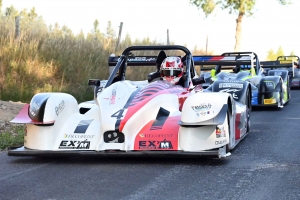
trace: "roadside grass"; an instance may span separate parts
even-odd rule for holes
[[[10,147],[22,146],[24,143],[24,137],[25,129],[25,125],[13,125],[8,122],[4,122],[4,123],[0,125],[0,151],[7,150],[9,146]]]

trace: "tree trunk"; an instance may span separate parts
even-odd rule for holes
[[[238,18],[236,20],[236,35],[235,37],[236,41],[234,49],[235,52],[240,51],[241,40],[242,28],[242,22],[244,14],[245,13],[239,12]]]

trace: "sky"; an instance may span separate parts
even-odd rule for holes
[[[189,0],[50,0],[3,0],[3,9],[12,5],[19,10],[35,8],[38,15],[43,17],[45,23],[54,25],[56,22],[61,26],[65,25],[71,29],[74,34],[78,34],[81,30],[86,34],[93,29],[93,24],[96,19],[99,21],[99,27],[101,32],[105,32],[108,22],[111,21],[112,27],[118,36],[120,23],[123,22],[121,40],[124,39],[127,32],[132,39],[142,39],[148,37],[152,40],[167,43],[167,29],[169,32],[169,40],[178,45],[185,45],[192,51],[196,45],[198,49],[206,49],[206,40],[207,42],[207,50],[219,54],[226,52],[233,52],[235,43],[236,14],[229,14],[228,10],[216,10],[211,15],[206,18],[202,11],[195,6],[189,4]],[[241,51],[251,51],[256,53],[261,61],[267,57],[267,52],[272,49],[276,52],[280,46],[288,56],[293,50],[295,54],[300,56],[300,0],[294,0],[292,5],[284,6],[280,5],[277,0],[256,0],[256,5],[254,9],[254,15],[243,19],[242,32]]]

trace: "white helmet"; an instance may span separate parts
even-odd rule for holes
[[[165,58],[161,65],[160,70],[161,75],[163,78],[163,80],[167,80],[169,82],[173,84],[177,84],[182,76],[183,76],[183,70],[184,72],[183,64],[180,57],[168,57],[166,58]]]

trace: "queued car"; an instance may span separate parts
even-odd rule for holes
[[[195,65],[201,65],[201,76],[205,80],[204,87],[207,87],[217,80],[240,80],[249,82],[251,85],[252,98],[251,102],[252,106],[270,106],[282,108],[290,99],[290,92],[288,70],[282,69],[271,69],[265,72],[260,63],[257,55],[253,52],[236,52],[232,53],[223,53],[222,55],[212,56],[194,56]]]
[[[261,61],[260,63],[262,67],[263,67],[266,74],[268,74],[268,71],[271,70],[275,69],[278,70],[283,69],[288,70],[289,80],[285,80],[288,81],[285,83],[290,85],[289,86],[291,89],[296,88],[300,88],[300,60],[298,56],[293,55],[291,56],[280,56],[274,61]]]
[[[109,58],[109,62],[116,64],[109,78],[105,81],[105,85],[101,88],[101,80],[95,79],[89,80],[89,85],[94,87],[94,100],[78,104],[74,97],[66,93],[37,93],[32,99],[11,122],[26,124],[26,133],[24,139],[24,146],[17,148],[11,148],[8,152],[8,156],[57,156],[80,155],[139,154],[176,154],[205,155],[223,157],[230,155],[230,151],[249,133],[251,104],[247,103],[250,95],[250,84],[244,81],[218,80],[213,83],[211,88],[204,91],[200,87],[204,80],[199,78],[194,67],[193,56],[186,47],[175,45],[168,45],[164,46],[133,46],[126,48],[120,56]],[[159,69],[169,50],[181,51],[181,58],[185,61],[183,81],[183,85],[174,85],[159,79],[161,75]],[[138,69],[154,66],[155,70],[147,75],[142,83],[126,79],[129,66],[134,66]],[[159,54],[151,59],[143,59],[147,57],[135,55],[142,51],[159,51]],[[237,99],[223,90],[231,90],[238,87]]]

